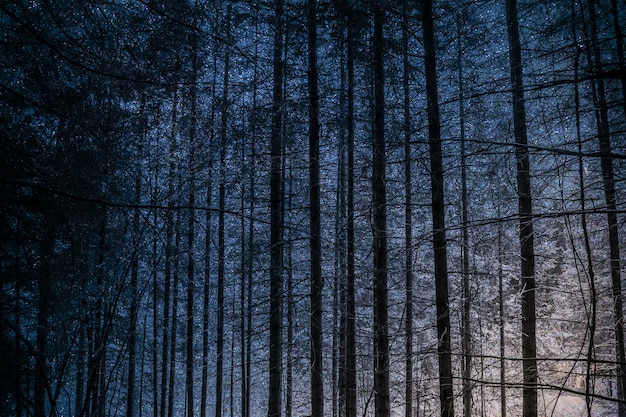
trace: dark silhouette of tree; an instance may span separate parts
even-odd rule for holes
[[[443,164],[441,146],[441,124],[440,119],[437,77],[434,21],[432,1],[428,0],[423,3],[422,16],[424,39],[426,85],[431,176],[431,187],[434,259],[435,269],[435,290],[436,298],[440,396],[442,417],[454,417],[454,407],[450,318],[450,304],[448,292],[447,249],[446,243]]]
[[[597,129],[599,148],[601,155],[600,161],[607,214],[612,294],[613,298],[614,330],[616,347],[617,377],[617,398],[622,400],[626,398],[626,351],[623,324],[624,319],[623,308],[623,297],[621,280],[619,230],[616,212],[616,198],[615,177],[613,164],[610,126],[604,78],[600,77],[592,80],[592,90],[593,100],[596,105],[595,117]],[[601,53],[599,45],[596,10],[593,2],[588,1],[587,6],[589,17],[588,36],[591,43],[588,53],[589,66],[594,73],[603,74],[603,66]],[[626,405],[620,403],[619,408],[620,417],[626,416]]]
[[[390,413],[389,358],[389,340],[387,272],[387,227],[386,206],[387,202],[385,178],[385,112],[383,35],[384,13],[380,2],[376,1],[372,6],[373,32],[372,40],[374,91],[373,155],[372,166],[373,255],[374,259],[374,379],[375,413],[376,417],[388,417]]]
[[[522,318],[522,327],[521,331],[523,367],[523,417],[530,417],[537,416],[537,355],[536,338],[535,275],[535,261],[533,227],[532,217],[533,213],[530,177],[530,169],[524,95],[523,72],[516,0],[506,0],[506,19],[507,23],[511,77],[514,133],[516,146],[515,150],[517,173],[517,186],[519,203],[520,253],[521,264]]]
[[[319,115],[319,103],[317,57],[317,0],[309,0],[307,5],[308,9],[307,19],[308,35],[308,77],[309,111],[309,171],[310,227],[311,283],[310,288],[311,310],[310,335],[311,339],[311,391],[312,417],[323,417],[324,411],[323,357],[322,353],[323,345],[322,331],[323,299],[322,293],[323,287],[321,248],[320,190]]]
[[[283,64],[283,0],[278,0],[275,4],[274,38],[273,51],[273,90],[271,115],[272,119],[270,152],[271,162],[270,185],[270,291],[269,346],[268,417],[280,417],[281,413],[282,379],[282,312],[281,304],[282,282],[282,228],[281,223],[282,191],[282,146]]]

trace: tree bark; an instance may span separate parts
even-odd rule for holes
[[[126,417],[135,417],[134,405],[136,401],[135,396],[136,364],[137,332],[138,298],[139,241],[137,241],[132,257],[131,266],[131,276],[130,289],[131,293],[130,308],[130,320],[128,333],[129,337],[128,342],[128,379],[126,413]],[[141,164],[138,163],[138,168],[136,172],[135,185],[135,203],[139,206],[141,195]],[[140,216],[139,209],[135,209],[133,213],[132,231],[135,239],[139,239],[139,226]],[[141,159],[143,153],[141,140],[136,151]]]
[[[461,180],[462,244],[462,318],[461,333],[463,402],[465,417],[470,417],[472,413],[472,390],[471,377],[472,355],[471,309],[470,290],[469,255],[468,205],[466,147],[465,112],[465,105],[462,50],[462,12],[458,12],[456,17],[457,33],[457,54],[459,97],[460,134],[461,142]]]
[[[282,195],[282,116],[283,94],[283,64],[282,60],[283,44],[283,0],[277,0],[275,4],[275,27],[273,51],[273,87],[272,110],[270,188],[270,306],[269,329],[269,380],[268,417],[280,417],[281,413],[282,379],[282,311],[281,304],[282,282],[282,230],[281,217]]]
[[[409,32],[408,2],[404,0],[403,5],[402,30],[403,58],[403,98],[404,164],[405,224],[405,417],[413,417],[413,393],[414,389],[413,378],[413,248],[412,229],[413,225],[412,194],[412,177],[411,164],[412,160],[411,143],[410,89]]]
[[[514,134],[516,146],[518,203],[519,207],[519,233],[520,243],[522,299],[522,319],[521,338],[523,366],[523,417],[537,417],[537,390],[536,327],[535,288],[535,262],[532,211],[532,201],[529,156],[527,140],[526,114],[524,97],[523,72],[516,0],[506,0],[506,15],[508,34],[510,69],[511,75]]]
[[[194,32],[191,39],[192,69],[190,91],[190,117],[188,173],[189,177],[189,206],[187,236],[187,303],[186,322],[187,326],[186,343],[186,378],[187,412],[187,417],[194,417],[195,413],[194,388],[194,364],[195,360],[194,337],[194,325],[195,321],[194,308],[195,286],[195,261],[194,257],[195,251],[194,247],[195,239],[195,181],[196,177],[195,168],[195,151],[197,92],[196,86],[198,67],[198,41],[197,36]]]
[[[384,41],[383,36],[384,14],[380,1],[375,1],[373,5],[373,19],[374,23],[372,45],[373,57],[374,95],[374,108],[372,172],[373,247],[374,265],[374,384],[375,400],[375,417],[388,417],[390,413],[389,358],[387,263],[387,220],[386,215],[385,152],[385,139],[384,132],[385,128],[384,61]]]
[[[435,283],[437,320],[439,373],[439,386],[442,417],[454,417],[454,405],[450,321],[448,285],[447,253],[445,229],[445,214],[443,164],[441,146],[441,132],[438,96],[433,8],[432,0],[426,0],[423,4],[423,20],[427,105],[429,132],[429,144],[431,175],[431,186]]]
[[[322,305],[323,299],[322,293],[323,289],[321,250],[320,182],[319,117],[319,105],[317,55],[317,7],[316,0],[308,0],[308,77],[309,111],[309,192],[310,202],[309,206],[310,224],[310,271],[311,275],[310,292],[310,332],[311,401],[311,417],[323,417],[324,413],[323,364],[322,348],[323,350],[322,329],[323,309]]]
[[[178,93],[175,89],[173,98],[169,156],[168,193],[168,208],[165,219],[166,222],[164,283],[163,304],[163,318],[162,351],[160,412],[160,417],[171,417],[171,414],[165,414],[168,410],[169,388],[169,374],[175,372],[169,365],[171,335],[170,331],[172,311],[171,306],[171,293],[173,274],[176,267],[174,256],[174,239],[175,233],[174,226],[174,195],[176,172],[177,169],[175,159],[175,155],[177,151],[176,140],[176,128],[178,120],[177,108],[178,106]],[[155,346],[154,361],[156,364],[156,348]],[[156,339],[156,319],[154,333]],[[155,297],[154,307],[156,311],[156,299]]]
[[[173,267],[172,292],[171,336],[170,344],[168,396],[168,404],[167,417],[174,417],[174,411],[175,401],[174,397],[175,393],[176,375],[176,368],[178,320],[178,301],[180,274],[180,268],[179,261],[180,255],[179,242],[180,238],[178,232],[181,226],[181,216],[177,214],[175,220],[173,240],[173,258],[172,262]]]
[[[503,263],[502,258],[503,254],[502,247],[502,236],[503,232],[501,224],[498,224],[498,281],[499,307],[498,315],[499,317],[499,339],[500,361],[500,405],[501,417],[507,417],[506,384],[506,366],[505,355],[506,351],[505,346],[505,310],[504,287],[504,282]],[[500,209],[501,205],[498,200],[498,218],[501,218]]]
[[[347,206],[346,233],[347,237],[346,268],[346,351],[346,417],[357,417],[356,353],[356,334],[355,255],[355,224],[354,191],[355,173],[354,158],[355,122],[354,96],[355,82],[354,67],[355,63],[354,26],[352,10],[348,9],[347,14],[346,64],[347,68],[347,109],[346,113],[347,179]],[[346,0],[347,8],[351,7]]]
[[[41,270],[37,277],[38,296],[37,303],[38,304],[36,333],[35,370],[33,413],[35,417],[45,417],[51,411],[46,409],[46,393],[48,386],[48,360],[47,356],[49,329],[49,303],[51,279],[51,258],[53,254],[54,242],[54,238],[49,227],[46,226],[47,232],[43,237],[41,253],[43,261]]]
[[[618,362],[617,371],[617,397],[621,400],[626,399],[626,353],[623,324],[624,319],[623,308],[623,297],[621,279],[620,259],[619,226],[616,213],[617,205],[614,173],[610,133],[608,109],[604,81],[601,77],[593,80],[592,90],[596,107],[596,119],[598,132],[599,148],[601,155],[601,167],[606,204],[608,213],[607,217],[609,244],[611,279],[613,302],[615,346],[616,361]],[[593,56],[590,60],[591,66],[596,73],[602,73],[603,67],[599,44],[596,13],[593,1],[588,1],[589,19],[589,28],[591,36],[591,49]],[[626,404],[619,403],[619,417],[626,417]]]
[[[220,125],[219,174],[220,178],[220,182],[218,186],[218,260],[217,283],[217,326],[216,367],[215,417],[221,417],[223,410],[223,364],[224,342],[224,295],[225,273],[225,199],[226,177],[226,142],[228,115],[230,58],[230,48],[226,45],[224,64],[222,102],[223,103]],[[229,5],[225,22],[226,34],[226,39],[230,39],[230,18],[231,10]]]

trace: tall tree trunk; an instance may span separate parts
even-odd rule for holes
[[[617,206],[611,141],[610,133],[608,109],[604,81],[601,77],[593,80],[592,90],[596,107],[596,120],[598,132],[599,147],[601,155],[601,167],[606,204],[608,213],[607,218],[609,241],[611,278],[614,313],[614,325],[616,360],[618,364],[617,369],[617,396],[620,401],[626,399],[626,354],[623,324],[624,319],[623,310],[623,298],[621,280],[620,259],[619,226],[616,212]],[[588,1],[589,19],[589,28],[591,36],[591,45],[590,49],[593,53],[590,64],[594,71],[599,74],[603,72],[603,66],[599,44],[596,13],[593,1]],[[619,417],[626,417],[626,404],[619,403]]]
[[[37,277],[38,297],[37,306],[38,304],[36,335],[34,400],[33,404],[34,408],[33,413],[35,417],[45,417],[53,410],[47,410],[46,405],[46,391],[48,387],[48,361],[47,357],[49,325],[49,300],[51,287],[51,275],[52,271],[51,262],[51,258],[53,254],[54,238],[51,229],[46,225],[46,232],[42,240],[41,258],[43,259],[41,270]]]
[[[222,110],[220,126],[220,147],[219,151],[220,165],[220,182],[218,188],[218,203],[219,207],[218,216],[218,256],[217,287],[217,299],[218,309],[217,313],[216,380],[215,417],[221,417],[223,412],[223,364],[224,342],[224,293],[225,271],[225,212],[226,163],[225,158],[226,154],[228,111],[229,106],[228,104],[230,61],[230,48],[226,45],[224,65],[222,100],[223,105]],[[229,39],[230,29],[230,5],[227,11],[225,24],[226,32],[226,39]]]
[[[461,337],[462,363],[462,373],[464,416],[470,417],[472,413],[472,392],[471,375],[472,353],[471,311],[470,288],[469,258],[468,201],[466,155],[465,108],[462,45],[462,33],[463,15],[460,11],[456,16],[457,36],[457,55],[459,98],[460,133],[461,143],[461,194],[462,228],[462,314]]]
[[[281,217],[282,195],[282,117],[283,95],[283,64],[282,60],[283,44],[283,0],[277,0],[275,4],[275,27],[273,51],[273,87],[272,110],[270,188],[270,306],[269,329],[269,380],[268,417],[280,417],[281,413],[282,379],[282,313],[281,304],[282,282],[282,232]]]
[[[240,252],[240,279],[239,310],[240,311],[239,332],[240,384],[240,415],[243,417],[246,409],[246,386],[247,382],[246,369],[245,341],[246,333],[246,315],[245,311],[247,276],[246,267],[246,257],[249,256],[247,251],[246,238],[245,197],[245,175],[241,179],[240,212]],[[244,136],[241,140],[240,158],[241,170],[245,172],[246,164],[246,142],[245,138],[248,136],[248,132],[244,132]],[[242,120],[246,120],[246,114],[242,111]],[[232,407],[230,412],[233,413]]]
[[[153,404],[152,409],[153,412],[152,417],[159,417],[159,412],[164,413],[165,407],[166,389],[166,385],[165,373],[167,369],[166,362],[167,354],[165,354],[166,349],[163,345],[163,354],[161,360],[162,378],[161,403],[159,408],[159,395],[157,374],[159,366],[158,361],[158,293],[156,289],[158,288],[158,260],[159,256],[158,245],[159,235],[156,230],[157,220],[157,211],[155,210],[153,214],[153,222],[154,228],[152,242],[152,325],[151,352],[152,360],[151,367],[153,376],[152,380],[152,400]],[[151,203],[155,205],[158,197],[156,192],[158,181],[158,163],[155,163],[155,180],[151,199]],[[163,337],[164,342],[169,337],[167,330],[166,323],[163,323]],[[165,264],[169,263],[169,257],[167,254],[167,248],[169,245],[167,232],[165,245],[166,249]],[[164,317],[169,317],[169,312],[164,308]],[[166,216],[166,222],[169,220],[168,217],[171,211],[167,209]],[[169,276],[166,272],[165,277],[166,284],[169,282]],[[169,295],[169,289],[166,285],[167,290],[163,291]],[[164,417],[163,413],[160,417]]]
[[[323,364],[322,348],[323,350],[322,329],[323,298],[322,294],[323,288],[321,249],[320,187],[319,112],[318,74],[317,65],[317,19],[316,0],[308,0],[308,81],[309,103],[309,190],[310,203],[309,207],[310,223],[310,253],[311,261],[310,306],[311,310],[310,323],[311,350],[310,355],[311,379],[311,391],[312,417],[323,417],[324,413]]]
[[[186,322],[187,326],[186,343],[186,375],[187,417],[194,417],[195,413],[194,388],[194,364],[195,360],[194,337],[195,318],[194,309],[195,285],[195,251],[194,247],[195,239],[195,180],[196,176],[195,169],[195,151],[197,93],[196,85],[198,68],[198,36],[194,33],[191,40],[192,68],[190,91],[189,153],[188,164],[189,186],[188,202],[189,206],[187,236],[187,305]]]
[[[389,417],[390,411],[389,359],[387,264],[387,236],[385,163],[385,139],[384,132],[385,128],[384,61],[384,41],[383,36],[384,14],[380,1],[375,1],[373,5],[373,24],[374,22],[372,45],[373,57],[374,95],[374,116],[372,178],[373,234],[374,280],[374,386],[375,398],[375,417]]]
[[[131,278],[130,289],[131,293],[130,308],[130,320],[128,334],[128,378],[126,414],[127,417],[135,417],[134,405],[136,401],[135,396],[137,334],[138,296],[138,285],[139,249],[139,226],[140,216],[139,209],[135,209],[133,213],[133,220],[132,224],[133,238],[137,240],[136,247],[133,252],[131,264]],[[138,164],[135,181],[135,204],[139,205],[141,196],[141,164]],[[137,153],[140,161],[143,153],[141,140],[138,145]]]
[[[505,346],[505,310],[503,260],[502,261],[503,252],[502,236],[503,234],[502,226],[499,222],[498,227],[498,274],[499,314],[499,338],[500,360],[500,405],[501,417],[507,417],[506,384],[506,366],[505,355],[506,351]],[[501,204],[498,198],[498,218],[501,218],[500,210]]]
[[[157,287],[158,283],[159,255],[158,242],[160,238],[157,228],[158,214],[156,209],[152,214],[153,235],[152,236],[152,301],[152,347],[151,345],[152,361],[151,365],[153,374],[152,381],[152,408],[153,412],[152,417],[158,417],[164,408],[165,393],[161,391],[160,406],[159,408],[158,373],[158,364],[157,345],[158,333],[156,329],[156,324],[158,320],[158,300]],[[158,197],[157,192],[157,184],[159,184],[159,163],[155,160],[153,169],[154,173],[153,186],[151,186],[151,194],[150,198],[151,204],[155,205]],[[167,354],[162,354],[162,369],[166,369],[165,365]],[[143,393],[140,393],[140,409],[143,404]],[[144,342],[146,338],[147,324],[144,324]],[[146,317],[144,321],[147,322],[148,311],[146,311]],[[163,334],[167,333],[164,323],[164,327]],[[145,355],[142,351],[142,363]],[[167,379],[162,379],[163,386]],[[169,209],[166,214],[166,222],[169,211]],[[140,386],[143,392],[143,382]],[[144,378],[143,372],[140,380]],[[165,262],[169,262],[167,258]],[[164,417],[163,413],[160,417]],[[143,364],[141,369],[144,369]],[[167,316],[167,313],[163,315]]]
[[[403,61],[403,119],[404,141],[405,213],[405,417],[413,417],[413,393],[414,389],[413,378],[413,245],[412,230],[413,226],[412,193],[412,179],[411,164],[412,160],[411,145],[410,85],[409,38],[409,20],[408,1],[403,1],[402,29]]]
[[[207,196],[206,201],[207,208],[205,216],[204,267],[203,300],[202,360],[202,380],[200,417],[207,417],[208,407],[209,371],[209,357],[210,337],[209,330],[211,305],[210,301],[211,281],[211,239],[212,221],[213,169],[213,160],[215,148],[215,131],[214,127],[217,108],[216,104],[217,91],[217,52],[213,56],[213,71],[211,85],[211,111],[209,119],[210,127],[207,161],[208,165],[205,187]]]
[[[15,351],[14,370],[14,378],[15,384],[13,393],[15,400],[15,417],[22,417],[24,406],[22,379],[23,353],[21,337],[21,318],[22,314],[20,301],[22,296],[22,280],[18,278],[15,281],[14,287],[15,295],[15,304],[13,310],[15,327],[14,328],[14,347]],[[81,322],[79,329],[78,344],[76,382],[77,389],[75,395],[75,415],[79,415],[82,398],[83,371],[84,351],[84,327]],[[22,251],[18,245],[16,252],[14,261],[16,266],[21,263]],[[79,317],[83,318],[84,311],[82,302],[85,298],[84,292],[81,296],[81,303],[79,313]],[[0,266],[0,274],[4,275],[6,272],[4,266]],[[81,274],[81,284],[84,283],[84,274]],[[2,308],[0,306],[0,313],[5,314]]]
[[[79,331],[76,359],[76,383],[74,415],[79,417],[85,401],[84,395],[85,373],[85,358],[87,347],[87,338],[85,322],[88,316],[87,299],[87,294],[83,292],[80,299],[79,316],[81,321]],[[20,316],[19,311],[20,289],[20,280],[16,280],[16,329],[20,330]],[[81,273],[80,282],[81,288],[86,288],[87,281],[85,271],[81,267]],[[18,399],[16,406],[16,417],[21,417],[21,401]],[[16,334],[16,346],[18,353],[20,350],[20,341]],[[18,356],[17,361],[18,371],[21,364],[21,357]],[[79,245],[81,253],[83,249],[82,238],[79,238],[81,242]],[[17,374],[18,381],[22,381],[19,372]],[[20,383],[16,389],[21,390]]]
[[[342,417],[346,417],[346,340],[345,333],[347,321],[346,314],[346,236],[345,232],[346,216],[346,162],[345,158],[346,150],[345,112],[346,106],[346,84],[345,55],[342,50],[341,57],[339,111],[343,121],[339,133],[339,145],[337,151],[337,171],[335,217],[335,247],[333,305],[333,394],[332,415]],[[339,44],[343,48],[343,39]]]
[[[85,401],[81,412],[81,416],[87,416],[100,417],[103,415],[104,387],[104,367],[106,356],[104,326],[103,324],[104,320],[104,270],[106,243],[106,233],[107,211],[105,207],[100,207],[100,212],[98,213],[100,217],[99,226],[96,275],[96,287],[99,291],[95,301],[94,312],[90,325],[87,330],[89,342],[88,379],[85,394]]]
[[[517,186],[519,202],[519,227],[522,295],[522,327],[521,331],[523,368],[523,417],[537,417],[537,390],[536,327],[535,288],[535,262],[532,211],[532,200],[530,174],[529,152],[527,142],[527,133],[525,103],[524,98],[523,72],[517,10],[517,0],[506,0],[506,15],[508,34],[510,67],[512,88],[513,122],[516,147],[517,173]]]
[[[286,293],[286,322],[287,326],[286,333],[286,344],[285,407],[285,417],[293,417],[293,392],[294,382],[293,378],[294,360],[293,354],[294,334],[294,314],[295,306],[293,286],[294,282],[293,271],[293,247],[292,242],[293,238],[291,230],[286,230],[285,252],[287,275],[286,282],[287,286]],[[293,199],[293,178],[291,164],[287,167],[287,160],[283,159],[284,168],[283,172],[288,174],[286,179],[283,185],[283,189],[287,188],[285,195],[285,203],[282,208],[282,218],[285,219],[285,215],[291,211]],[[285,182],[288,181],[288,186]]]
[[[586,206],[586,197],[584,176],[583,143],[581,130],[580,111],[579,78],[579,57],[577,53],[574,68],[574,91],[576,128],[578,151],[578,171],[579,193],[581,217],[581,225],[583,236],[587,265],[587,271],[589,283],[589,289],[590,305],[591,309],[588,320],[588,345],[585,380],[585,397],[588,417],[592,417],[594,366],[595,358],[595,336],[597,325],[597,306],[598,296],[596,288],[595,270],[594,270],[592,249],[591,248],[587,223]],[[572,23],[573,39],[577,39],[575,24]],[[572,2],[572,16],[575,16],[575,6]]]
[[[166,225],[164,271],[163,318],[161,380],[160,417],[166,417],[166,411],[168,410],[169,387],[168,382],[169,378],[169,374],[175,371],[168,366],[170,362],[170,347],[169,343],[171,339],[170,325],[171,311],[170,305],[171,297],[171,291],[173,271],[172,267],[176,268],[173,257],[175,232],[174,227],[174,200],[176,171],[177,169],[175,156],[177,151],[176,136],[178,97],[178,93],[176,89],[173,96],[172,115],[170,136],[168,186],[168,208],[165,219]],[[156,348],[155,346],[154,360],[156,364]],[[156,339],[157,330],[155,326],[154,334]],[[156,297],[156,275],[155,277],[155,296]],[[156,310],[156,299],[155,300],[155,312]],[[154,320],[156,325],[156,314]],[[172,417],[168,413],[167,417]]]
[[[255,217],[255,202],[256,148],[256,134],[257,102],[258,88],[257,84],[258,76],[258,66],[256,58],[254,62],[253,80],[253,84],[251,136],[249,190],[249,210],[248,229],[247,290],[247,294],[246,317],[247,317],[245,354],[246,359],[245,382],[245,408],[242,413],[242,417],[250,417],[251,413],[251,381],[252,339],[253,330],[252,313],[253,283],[255,251],[254,239]],[[258,9],[255,8],[255,29],[258,28]],[[255,43],[255,57],[258,57],[258,43]]]
[[[347,240],[346,279],[346,343],[346,417],[357,417],[356,351],[356,322],[355,267],[355,232],[354,187],[355,176],[354,159],[355,119],[354,99],[355,79],[354,69],[355,61],[355,50],[353,13],[347,0],[346,2],[347,12],[347,37],[346,41],[347,91],[346,129],[347,137],[347,220],[346,229]]]
[[[179,263],[180,254],[179,243],[180,239],[179,232],[181,229],[181,216],[177,214],[175,220],[173,240],[173,257],[172,302],[171,325],[170,355],[169,360],[169,371],[168,404],[167,417],[172,417],[174,416],[176,376],[177,339],[178,325],[178,299],[180,276],[180,261]]]
[[[433,9],[432,0],[426,0],[423,4],[423,22],[427,103],[431,176],[432,211],[435,281],[437,320],[439,372],[439,381],[441,412],[441,417],[452,417],[454,413],[454,406],[450,325],[450,316],[448,286],[447,253],[445,230],[445,214],[443,164],[441,146],[441,132],[438,96]]]

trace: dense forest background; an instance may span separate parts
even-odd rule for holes
[[[626,229],[626,67],[624,56],[625,3],[617,0],[476,0],[472,1],[302,0],[14,0],[0,4],[0,415],[21,417],[326,416],[350,417],[626,415],[626,369],[622,309]]]

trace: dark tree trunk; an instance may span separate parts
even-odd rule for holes
[[[372,41],[374,86],[374,105],[372,181],[374,281],[374,372],[375,417],[389,417],[390,411],[389,360],[387,261],[387,220],[386,216],[385,149],[385,139],[384,132],[385,128],[384,61],[384,41],[383,36],[384,14],[380,1],[376,1],[373,5],[373,37]]]
[[[38,297],[37,328],[36,332],[35,371],[33,413],[35,417],[43,417],[47,416],[50,410],[46,410],[46,391],[48,387],[47,355],[49,326],[49,303],[51,279],[51,267],[50,263],[53,252],[54,237],[50,231],[44,235],[42,245],[42,269],[37,277]]]
[[[345,123],[346,101],[346,87],[345,54],[342,49],[340,65],[340,80],[339,113],[343,120],[339,133],[339,144],[337,150],[337,170],[335,216],[335,246],[333,302],[333,358],[332,415],[342,417],[346,417],[346,339],[345,334],[347,322],[346,317],[346,206],[346,132]],[[338,46],[343,48],[343,38]]]
[[[205,213],[204,269],[203,298],[202,357],[202,381],[201,394],[200,417],[207,417],[208,407],[209,371],[209,359],[210,337],[209,330],[211,305],[210,301],[211,281],[211,263],[212,215],[213,177],[214,173],[213,169],[213,160],[215,148],[215,116],[217,109],[217,105],[213,104],[211,107],[211,111],[209,119],[210,126],[207,161],[208,166],[205,187],[207,196],[206,201],[207,209]],[[213,56],[213,71],[211,85],[211,103],[216,103],[217,75],[217,52]]]
[[[226,173],[226,142],[228,115],[230,56],[230,49],[226,46],[224,62],[224,67],[222,101],[223,105],[220,126],[220,147],[219,151],[220,165],[220,182],[218,188],[218,203],[219,207],[218,216],[218,260],[217,283],[217,326],[216,367],[215,417],[221,417],[223,410],[223,364],[224,342],[224,294],[225,272],[225,205]],[[225,24],[226,32],[226,39],[229,39],[230,27],[230,6],[227,12]]]
[[[243,417],[247,406],[246,401],[246,385],[247,383],[246,370],[245,339],[246,335],[246,315],[245,310],[247,277],[246,266],[246,258],[248,256],[246,237],[246,219],[244,214],[246,208],[244,178],[242,178],[242,183],[240,199],[240,245],[240,283],[239,303],[238,308],[240,312],[239,323],[239,356],[240,362],[239,366],[240,374],[240,415]],[[245,168],[246,154],[246,138],[249,132],[244,132],[244,138],[241,139],[240,158],[242,172]],[[242,120],[245,120],[245,114],[242,114]],[[231,414],[235,411],[231,407]]]
[[[298,360],[293,357],[293,351],[295,323],[296,318],[294,314],[295,307],[294,292],[293,259],[293,238],[291,230],[285,230],[286,236],[284,260],[286,263],[286,282],[287,286],[286,293],[286,339],[285,399],[285,417],[293,417],[294,379],[293,377],[294,363]],[[283,160],[283,171],[285,178],[283,182],[283,194],[285,197],[285,203],[282,207],[282,218],[285,219],[286,214],[292,210],[293,205],[293,177],[291,164],[288,165],[285,157]]]
[[[310,220],[310,254],[311,280],[310,287],[311,313],[310,324],[311,350],[310,354],[311,380],[311,395],[312,417],[323,417],[324,413],[323,364],[322,315],[323,309],[322,305],[323,299],[322,293],[323,287],[321,251],[320,185],[319,118],[319,104],[317,58],[317,12],[316,0],[308,0],[308,81],[309,103],[309,190],[310,204],[309,210]]]
[[[255,179],[256,171],[256,134],[257,103],[258,87],[257,83],[258,77],[258,69],[257,62],[255,59],[253,82],[253,91],[251,125],[251,137],[249,185],[249,204],[248,237],[247,244],[248,248],[247,269],[247,295],[246,316],[247,322],[246,329],[245,362],[246,360],[245,378],[245,401],[243,401],[245,407],[242,413],[242,417],[250,417],[251,413],[251,381],[252,347],[253,323],[252,319],[253,311],[253,286],[254,268],[255,250],[254,239],[255,235],[254,231],[255,227],[255,187],[256,183]],[[255,28],[258,28],[258,10],[255,8]],[[258,56],[258,44],[255,44],[255,57]]]
[[[505,304],[503,263],[502,258],[503,254],[502,233],[503,235],[502,225],[498,224],[498,283],[499,305],[499,338],[500,360],[500,405],[501,417],[507,417],[506,384],[506,366],[505,355],[506,351],[505,346]],[[500,209],[500,205],[498,200],[498,218],[501,218]]]
[[[278,0],[275,4],[275,27],[273,51],[273,89],[272,108],[270,188],[270,306],[269,329],[269,380],[268,417],[280,417],[281,413],[282,379],[282,318],[281,305],[282,281],[282,230],[281,217],[282,195],[282,142],[283,64],[282,60],[283,46],[283,0]]]
[[[601,155],[601,167],[606,206],[608,213],[607,218],[609,243],[611,278],[614,313],[614,327],[617,368],[617,398],[623,401],[626,397],[626,353],[623,324],[624,317],[623,310],[623,299],[621,279],[620,260],[619,226],[616,212],[617,206],[614,171],[610,133],[608,109],[604,82],[603,78],[596,78],[593,82],[592,90],[596,107],[596,120],[598,132],[599,148]],[[604,72],[599,44],[596,12],[593,1],[588,1],[589,19],[589,28],[591,36],[591,50],[593,54],[590,65],[597,74]],[[626,404],[619,403],[619,417],[626,417]]]
[[[536,332],[535,283],[535,263],[532,212],[532,200],[530,174],[529,152],[527,142],[526,112],[524,99],[523,72],[516,0],[506,0],[506,15],[509,43],[509,53],[512,89],[513,119],[516,148],[517,172],[517,186],[519,202],[519,211],[520,221],[519,226],[522,294],[522,327],[521,331],[523,368],[523,417],[537,417],[537,387]]]
[[[405,204],[405,405],[405,417],[413,417],[413,393],[414,389],[413,376],[413,240],[412,229],[413,225],[412,194],[412,177],[411,164],[412,160],[411,143],[410,87],[409,36],[409,28],[408,1],[403,1],[402,34],[403,56],[403,93],[404,169],[405,180],[404,184]]]
[[[454,406],[450,325],[450,317],[448,287],[447,252],[445,230],[445,217],[443,165],[440,134],[441,129],[439,112],[433,13],[432,6],[432,0],[428,0],[423,3],[423,20],[427,105],[429,132],[433,233],[437,326],[438,337],[439,381],[441,409],[441,417],[454,417]]]
[[[346,232],[347,236],[346,283],[346,360],[346,417],[357,417],[356,367],[356,322],[355,267],[355,232],[354,187],[355,176],[354,159],[355,118],[354,99],[355,80],[354,69],[355,59],[354,24],[351,10],[347,10],[347,17],[346,61],[347,71],[347,109],[346,113],[347,153],[347,217]]]
[[[126,417],[135,417],[135,413],[134,409],[135,403],[136,358],[137,342],[137,334],[138,294],[139,240],[137,240],[135,248],[133,252],[131,264],[131,276],[130,289],[131,293],[130,308],[130,320],[128,334],[128,377]],[[135,203],[139,206],[141,195],[141,177],[142,173],[140,164],[138,164],[135,181]],[[132,229],[135,239],[139,239],[139,226],[140,216],[139,209],[135,209],[133,215]],[[141,141],[139,142],[137,153],[141,157],[143,153]]]
[[[169,374],[175,371],[169,367],[170,359],[170,345],[171,335],[170,328],[171,310],[170,306],[171,302],[171,291],[173,271],[173,267],[176,268],[173,255],[175,242],[174,241],[175,232],[174,227],[174,195],[176,172],[177,168],[176,166],[175,155],[177,151],[176,142],[176,136],[178,95],[175,89],[173,98],[169,156],[168,193],[168,208],[165,219],[166,225],[164,271],[163,318],[161,380],[160,417],[166,417],[166,411],[168,410],[169,387],[168,383],[169,379]],[[157,330],[156,332],[157,321],[155,312],[155,327],[154,334],[156,340]],[[156,347],[155,345],[154,361],[156,364]],[[155,297],[154,307],[156,312],[156,299]],[[155,290],[156,288],[156,275],[155,277]],[[167,417],[171,417],[171,414],[167,414]]]
[[[195,229],[195,180],[196,176],[195,169],[195,151],[197,92],[196,86],[198,67],[198,42],[197,35],[193,34],[191,39],[192,69],[190,88],[190,96],[189,157],[188,164],[189,186],[189,205],[187,239],[187,305],[186,322],[187,326],[186,343],[186,375],[187,417],[194,417],[195,413],[194,388],[194,364],[195,360],[194,337],[194,327],[195,319],[194,308],[195,286],[195,261],[194,257]]]
[[[468,193],[467,186],[467,177],[465,115],[465,105],[462,50],[462,15],[460,11],[457,15],[457,54],[459,97],[460,133],[461,141],[461,193],[462,227],[462,281],[462,315],[461,336],[463,391],[464,417],[470,417],[472,413],[472,392],[471,375],[472,353],[471,311],[470,288],[469,259]]]
[[[176,371],[177,342],[178,322],[178,299],[180,276],[180,269],[179,260],[180,254],[179,243],[180,237],[177,231],[181,230],[181,216],[176,214],[173,239],[173,258],[172,263],[173,267],[172,292],[171,332],[169,366],[168,406],[167,417],[174,417],[174,411],[175,401]]]

